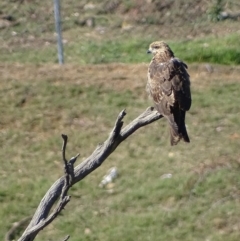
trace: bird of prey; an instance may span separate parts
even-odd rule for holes
[[[190,109],[191,103],[190,80],[189,75],[187,71],[187,65],[179,59],[175,57],[173,52],[170,48],[165,42],[161,41],[158,41],[151,43],[147,52],[148,53],[152,53],[153,57],[150,63],[148,70],[148,78],[147,85],[146,89],[153,101],[158,112],[164,116],[168,121],[170,128],[170,141],[171,145],[175,145],[182,139],[186,142],[190,142],[187,132],[185,124],[185,113]]]

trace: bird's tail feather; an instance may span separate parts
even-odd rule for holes
[[[168,116],[168,120],[170,127],[170,142],[172,146],[177,144],[181,139],[186,142],[190,142],[190,140],[188,136],[185,124],[185,112],[181,111],[180,115],[176,116],[172,115]]]

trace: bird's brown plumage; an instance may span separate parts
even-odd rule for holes
[[[148,52],[153,54],[153,57],[150,63],[148,70],[148,75],[147,90],[154,102],[155,106],[159,113],[166,117],[170,125],[171,145],[175,145],[182,139],[186,142],[190,142],[187,132],[185,124],[185,112],[189,110],[191,105],[190,79],[186,69],[187,69],[187,65],[183,62],[177,58],[175,58],[173,53],[169,46],[165,42],[157,41],[150,44]]]

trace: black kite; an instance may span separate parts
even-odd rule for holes
[[[174,54],[170,48],[166,43],[161,41],[157,41],[150,44],[148,52],[153,54],[153,57],[150,63],[148,70],[148,75],[147,90],[149,94],[153,100],[156,108],[158,112],[164,116],[168,120],[170,127],[170,133],[171,137],[170,139],[171,145],[175,145],[182,139],[186,142],[190,142],[187,132],[185,124],[185,112],[189,110],[191,105],[190,79],[186,69],[187,69],[187,65],[183,62],[174,56]]]

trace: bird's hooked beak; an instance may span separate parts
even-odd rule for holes
[[[150,50],[149,48],[147,51],[147,54],[151,54],[152,52],[151,48]]]

